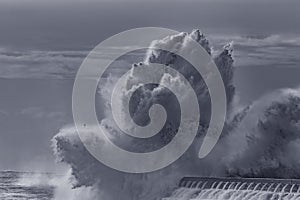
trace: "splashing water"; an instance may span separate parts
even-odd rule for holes
[[[260,98],[248,106],[241,105],[237,102],[233,80],[234,73],[232,44],[226,45],[222,51],[217,53],[210,51],[208,40],[197,30],[189,34],[184,33],[152,42],[151,47],[158,47],[148,50],[142,65],[132,65],[132,77],[128,83],[129,86],[137,85],[140,79],[144,79],[145,75],[138,70],[151,62],[169,65],[182,72],[190,81],[200,99],[199,104],[203,113],[199,125],[199,132],[194,145],[178,160],[166,168],[156,172],[147,174],[124,174],[110,169],[100,163],[89,154],[78,137],[76,129],[72,124],[62,128],[52,141],[54,152],[58,160],[68,164],[70,168],[73,188],[81,189],[80,194],[88,188],[96,193],[91,199],[120,200],[156,200],[170,193],[179,179],[188,174],[194,176],[266,177],[292,179],[300,177],[299,157],[300,153],[300,88],[279,90]],[[163,45],[172,46],[175,51],[192,51],[191,47],[185,41],[185,37],[193,37],[212,56],[222,76],[227,94],[228,107],[228,114],[221,138],[212,153],[206,159],[198,159],[198,151],[210,117],[209,106],[210,108],[209,94],[203,81],[186,62],[170,53],[154,50]],[[295,199],[300,198],[300,189],[297,183],[292,184],[288,182],[244,181],[237,180],[233,182],[226,179],[210,181],[211,182],[196,183],[190,182],[191,186],[181,186],[171,195],[170,200],[215,199]],[[141,115],[150,103],[158,98],[162,98],[173,112],[160,137],[151,142],[144,143],[128,140],[115,126],[112,120],[109,104],[104,103],[103,114],[101,121],[101,126],[110,133],[109,137],[112,141],[129,148],[139,151],[141,146],[146,151],[159,148],[169,142],[176,129],[172,124],[177,122],[175,118],[176,110],[174,100],[167,90],[162,90],[158,93],[151,89],[145,87],[140,89],[143,96],[140,100],[134,116],[140,122],[144,122],[145,115]],[[99,85],[99,94],[104,102],[110,102],[110,93],[113,88],[113,80],[119,78],[112,76]],[[185,85],[175,76],[167,80],[165,76],[161,76],[162,81],[169,80],[180,88]],[[183,95],[187,91],[181,90]],[[68,198],[56,198],[60,200]]]

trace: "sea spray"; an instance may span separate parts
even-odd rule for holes
[[[179,179],[187,174],[196,175],[214,174],[211,165],[215,165],[217,158],[202,161],[198,159],[199,144],[206,131],[210,116],[210,103],[208,90],[202,78],[188,62],[172,53],[151,49],[146,54],[143,64],[133,65],[131,73],[132,77],[128,79],[128,89],[136,87],[145,74],[139,72],[139,67],[147,67],[147,64],[154,62],[168,65],[174,68],[184,75],[189,81],[198,96],[202,117],[200,123],[199,133],[194,145],[178,160],[171,165],[161,170],[146,174],[130,174],[122,173],[106,167],[89,154],[78,137],[76,128],[72,125],[62,128],[58,134],[54,137],[53,142],[54,150],[58,160],[68,164],[72,170],[71,173],[74,178],[73,187],[77,188],[86,187],[90,187],[97,192],[97,199],[114,200],[120,199],[125,200],[153,200],[158,199],[173,189]],[[122,134],[113,122],[110,105],[110,93],[113,87],[113,82],[119,78],[112,75],[99,85],[99,92],[104,102],[104,113],[100,125],[109,133],[108,137],[115,142],[122,142],[123,138]],[[211,54],[211,49],[208,41],[205,37],[198,29],[190,33],[181,33],[177,35],[167,37],[161,40],[154,41],[150,46],[157,48],[163,45],[167,45],[173,49],[175,53],[179,51],[192,51],[189,45],[187,37],[191,37],[204,47],[209,54]],[[217,65],[222,76],[227,93],[228,104],[231,104],[234,95],[233,74],[232,43],[224,47],[223,51],[214,58]],[[167,90],[156,88],[142,87],[142,94],[145,94],[136,107],[133,114],[137,121],[143,121],[145,115],[138,115],[152,100],[157,98],[168,99],[173,102],[172,97]],[[155,143],[167,143],[174,133],[173,132],[176,128],[176,112],[168,121],[169,123],[162,132],[162,137],[156,138]],[[166,77],[179,87],[184,83],[181,80],[176,78],[176,74],[166,74],[161,77],[161,81],[165,81]],[[138,144],[129,141],[130,146]],[[188,91],[182,90],[182,96]],[[145,145],[140,145],[139,147],[145,147]],[[153,148],[151,144],[149,148]]]

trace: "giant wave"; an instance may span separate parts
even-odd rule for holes
[[[70,168],[70,178],[73,189],[69,192],[85,194],[85,199],[126,200],[154,200],[160,198],[173,189],[180,178],[187,175],[198,176],[232,176],[255,177],[290,178],[300,178],[299,160],[300,142],[299,138],[300,122],[300,89],[284,89],[265,96],[250,105],[245,106],[241,105],[236,101],[235,88],[233,84],[234,69],[233,48],[231,43],[225,45],[224,49],[217,54],[214,53],[207,39],[198,29],[190,33],[182,33],[174,36],[170,36],[153,42],[150,46],[160,48],[163,44],[171,47],[175,52],[182,51],[191,51],[186,38],[191,37],[199,43],[213,58],[222,76],[227,94],[228,112],[225,126],[220,140],[214,150],[205,159],[199,159],[197,155],[210,118],[210,103],[208,90],[203,80],[188,63],[181,58],[172,53],[151,49],[147,51],[144,62],[140,65],[133,65],[131,75],[128,79],[128,90],[137,87],[139,80],[144,78],[145,74],[139,72],[139,67],[146,67],[150,63],[159,63],[169,65],[182,73],[190,82],[197,94],[201,110],[201,120],[199,124],[199,132],[193,145],[182,157],[171,165],[161,170],[145,174],[125,174],[106,167],[89,154],[78,137],[77,131],[73,124],[62,128],[52,141],[55,154],[58,161],[66,163]],[[157,147],[134,141],[125,137],[114,124],[109,106],[111,89],[118,78],[112,75],[99,85],[99,93],[103,101],[103,116],[101,116],[101,126],[109,132],[111,140],[128,148],[135,144],[134,149],[138,151],[143,147],[151,149]],[[141,87],[140,91],[143,98],[138,99],[137,106],[133,110],[133,117],[137,122],[144,123],[148,119],[145,113],[153,101],[159,98],[166,99],[170,98],[170,102],[176,102],[166,89],[155,87]],[[152,142],[162,145],[168,142],[174,134],[176,129],[176,114],[173,113],[162,131],[161,136]],[[164,74],[160,77],[160,81],[168,81],[177,87],[184,87],[184,83],[173,74]],[[182,95],[187,91],[181,89]],[[173,108],[169,106],[169,113]],[[57,188],[57,195],[61,189]],[[60,199],[58,194],[55,198]]]

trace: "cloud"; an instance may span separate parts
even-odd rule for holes
[[[300,62],[299,56],[300,48],[300,37],[291,35],[232,35],[221,35],[215,35],[211,37],[212,43],[218,45],[223,44],[227,41],[233,41],[236,50],[234,56],[236,61],[235,66],[239,67],[246,66],[262,66],[285,67],[298,67]]]
[[[86,56],[88,55],[89,51],[13,51],[9,49],[0,48],[0,78],[19,78],[42,79],[71,79],[75,78],[78,69]],[[108,59],[112,57],[112,49],[117,48],[129,48],[127,47],[110,47],[105,49],[101,49],[97,54],[97,59]],[[137,53],[133,53],[129,56],[140,55]],[[117,61],[122,63],[123,65],[125,61],[119,60]],[[112,72],[119,72],[114,68]]]
[[[89,51],[85,50],[79,51],[43,51],[39,50],[31,51],[15,51],[4,48],[0,48],[0,78],[19,78],[42,79],[73,79],[84,58],[88,55]],[[299,65],[300,59],[298,55],[300,51],[300,37],[296,36],[276,35],[226,35],[214,35],[209,38],[218,50],[223,45],[233,40],[234,45],[237,50],[234,55],[236,59],[235,66],[259,66],[294,67]],[[116,48],[129,48],[127,47],[109,47],[111,48],[101,49],[99,53],[98,52],[99,59],[109,59],[113,56],[111,49]],[[111,68],[111,73],[121,73],[123,68],[119,67],[120,68]],[[128,64],[128,56],[127,58],[119,61],[119,66]],[[139,58],[142,56],[136,52],[131,54],[133,54]]]
[[[25,52],[12,51],[5,49],[0,49],[0,63],[1,67],[0,72],[0,77],[5,78],[59,78],[69,78],[74,76],[80,64],[87,53],[88,52],[82,51],[58,51],[54,52],[44,51],[23,51]]]
[[[65,117],[65,113],[58,111],[48,111],[41,107],[27,107],[29,108],[24,108],[24,109],[20,111],[20,114],[24,116],[29,117],[36,119],[46,119],[44,118],[53,119],[61,119]]]
[[[7,111],[1,110],[0,111],[0,116],[8,116],[9,114]]]

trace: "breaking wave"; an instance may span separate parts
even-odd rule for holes
[[[227,94],[228,112],[226,123],[220,140],[213,151],[204,159],[198,159],[198,150],[206,131],[210,116],[210,103],[208,90],[203,80],[188,63],[174,54],[159,50],[148,50],[143,63],[133,65],[127,84],[128,92],[138,87],[140,98],[136,98],[135,107],[132,108],[132,117],[137,123],[146,124],[149,117],[144,115],[153,102],[157,101],[164,105],[170,114],[164,127],[157,137],[149,144],[126,137],[116,126],[111,115],[111,109],[109,105],[111,92],[115,82],[119,78],[112,75],[99,84],[99,93],[103,103],[102,107],[103,113],[100,117],[102,127],[110,133],[109,138],[118,144],[135,151],[152,150],[169,142],[175,134],[179,115],[175,113],[176,109],[176,101],[169,91],[158,86],[138,86],[139,80],[146,77],[139,68],[146,67],[150,63],[159,63],[169,65],[182,73],[192,86],[198,96],[201,113],[201,118],[199,132],[194,143],[182,157],[171,165],[161,170],[145,174],[130,174],[122,173],[106,167],[89,154],[78,137],[76,129],[73,125],[64,126],[52,140],[54,151],[58,161],[66,163],[71,167],[69,176],[73,189],[68,191],[90,194],[92,199],[119,200],[155,200],[172,190],[179,179],[186,175],[262,177],[285,178],[300,178],[299,158],[300,154],[300,139],[299,135],[300,125],[300,89],[288,89],[277,91],[258,100],[251,105],[243,107],[235,101],[235,88],[233,84],[234,69],[233,64],[233,47],[229,42],[218,55],[212,55],[222,76]],[[150,45],[159,49],[162,45],[171,47],[175,52],[182,51],[191,51],[186,38],[191,37],[199,43],[210,55],[212,51],[208,40],[198,29],[190,33],[183,33],[155,41]],[[182,94],[185,95],[186,90],[182,89],[186,84],[175,75],[166,73],[159,77],[160,81],[169,82],[169,84],[178,87]],[[68,197],[61,198],[58,194],[62,194],[57,192],[56,199],[68,199]],[[63,184],[65,188],[68,184]]]

